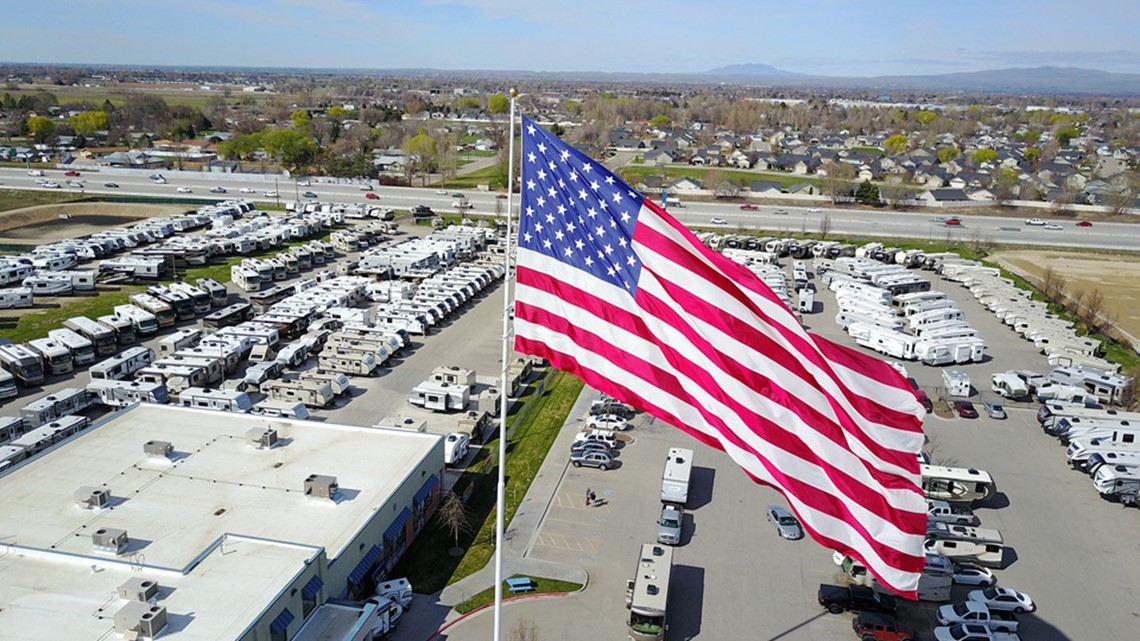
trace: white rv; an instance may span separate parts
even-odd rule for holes
[[[239,413],[248,412],[253,405],[247,393],[241,391],[195,387],[189,387],[180,393],[178,398],[180,406]]]
[[[414,387],[409,397],[409,403],[435,411],[443,411],[464,410],[470,401],[470,387],[466,385],[457,385],[439,381],[427,380]]]
[[[97,379],[91,381],[86,388],[100,403],[109,407],[125,407],[140,402],[146,402],[163,404],[169,402],[169,393],[164,384],[160,383],[137,381],[128,381],[108,379]]]
[[[942,372],[943,381],[948,396],[964,398],[970,396],[972,386],[969,378],[965,371],[954,369],[947,369]]]
[[[40,355],[48,372],[53,375],[61,375],[71,373],[74,369],[74,357],[71,351],[65,346],[50,338],[39,338],[28,341],[27,347]]]
[[[29,403],[20,409],[20,414],[26,424],[30,427],[38,427],[62,417],[82,412],[92,405],[92,396],[85,389],[77,388],[65,388]]]
[[[49,330],[48,337],[68,349],[72,354],[73,361],[76,366],[86,365],[94,361],[96,356],[94,346],[91,340],[70,329],[62,328]]]
[[[126,349],[118,355],[113,356],[91,366],[88,371],[92,380],[125,380],[139,370],[153,363],[155,356],[152,349],[142,346],[137,346]]]
[[[293,403],[300,402],[309,407],[322,408],[333,402],[335,395],[330,384],[322,381],[298,379],[299,380],[277,380],[267,381],[259,386],[259,391],[267,395],[268,399]]]
[[[1099,468],[1093,478],[1093,484],[1098,493],[1105,498],[1114,498],[1126,505],[1135,505],[1140,494],[1140,468],[1133,468],[1122,466],[1104,465]]]
[[[1012,399],[1021,399],[1029,397],[1029,389],[1025,382],[1015,374],[1007,371],[993,374],[991,378],[991,390],[1001,395],[1002,397]]]
[[[692,469],[693,451],[685,448],[670,448],[665,463],[662,480],[661,502],[684,506],[688,501]]]
[[[987,472],[971,468],[957,468],[919,464],[924,494],[927,499],[945,501],[951,503],[969,503],[986,500],[997,493],[996,484]]]
[[[34,306],[34,293],[30,288],[24,287],[0,290],[0,309],[26,308]]]

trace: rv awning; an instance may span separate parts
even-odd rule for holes
[[[350,574],[348,578],[349,582],[353,584],[359,584],[371,568],[380,558],[382,554],[381,548],[377,545],[373,545]]]
[[[305,599],[313,599],[319,592],[323,585],[323,582],[319,576],[313,576],[305,585],[302,589],[302,594]]]
[[[414,503],[418,504],[424,502],[429,497],[439,481],[438,475],[432,474],[427,480],[414,497]]]
[[[384,535],[385,539],[391,540],[395,541],[398,537],[400,531],[405,525],[412,515],[410,508],[405,508],[387,529]]]
[[[294,619],[294,615],[286,608],[271,622],[270,627],[271,633],[281,635],[285,634],[288,626]]]

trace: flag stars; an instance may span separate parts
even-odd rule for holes
[[[544,239],[543,242],[543,246],[549,251],[552,247],[552,241],[548,239]]]
[[[566,247],[563,251],[565,257],[570,258],[572,257],[573,253],[572,249],[570,247]]]
[[[557,192],[555,187],[552,186],[548,188],[548,195],[552,198],[556,197]]]
[[[528,162],[532,163],[536,162],[537,158],[535,154],[533,152],[529,152],[527,158],[528,158]]]
[[[544,143],[540,142],[535,146],[542,155],[545,155],[546,151],[546,147]]]
[[[545,181],[546,177],[546,173],[544,169],[540,169],[537,173],[538,178],[541,180]]]
[[[552,224],[555,222],[555,218],[553,214],[549,213],[545,216],[545,217],[548,223]]]
[[[563,217],[564,217],[567,210],[565,206],[561,204],[559,204],[557,208],[558,214]],[[572,202],[571,205],[573,204]]]
[[[614,178],[612,175],[608,175],[604,180],[604,182],[608,185],[606,186],[611,186],[615,183]]]

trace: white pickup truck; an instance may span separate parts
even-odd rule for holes
[[[992,610],[983,603],[968,601],[963,603],[945,605],[940,607],[937,612],[937,619],[940,625],[949,626],[957,624],[979,624],[985,626],[992,632],[1005,632],[1012,633],[1017,631],[1018,623],[1014,614],[1010,612]]]
[[[1020,637],[1015,633],[991,631],[986,625],[968,623],[933,628],[933,636],[936,641],[1020,641]]]
[[[927,501],[928,511],[928,521],[940,522],[953,524],[970,525],[975,525],[978,519],[969,508],[952,505],[945,501],[937,500]]]

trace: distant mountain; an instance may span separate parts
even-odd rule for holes
[[[703,73],[702,75],[715,76],[739,76],[762,77],[785,76],[797,76],[801,74],[780,69],[770,65],[757,63],[746,63],[723,66]]]

